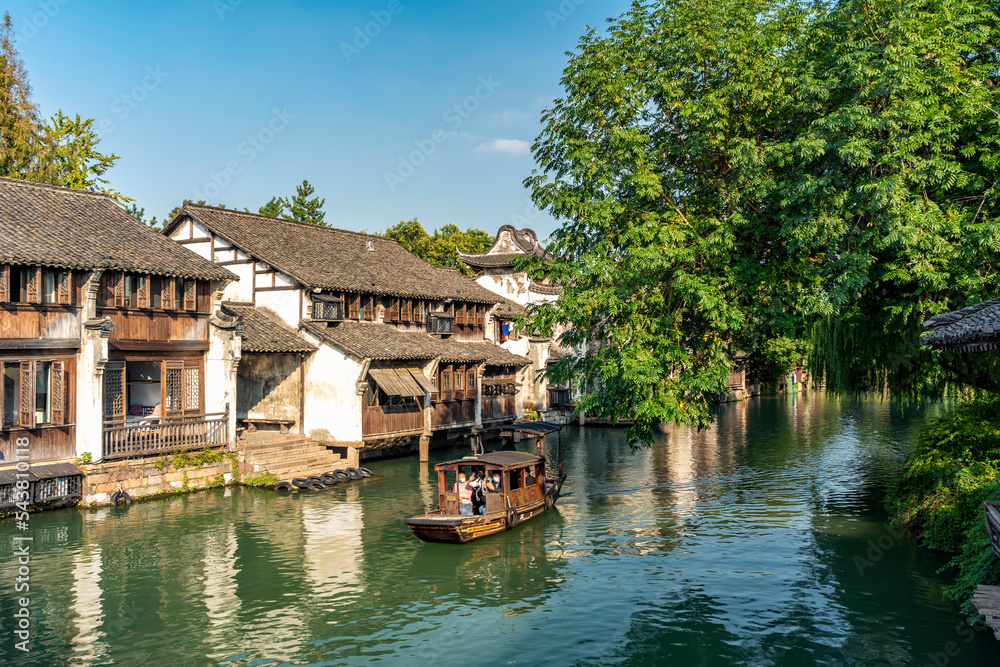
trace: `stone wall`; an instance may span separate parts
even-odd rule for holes
[[[85,507],[108,505],[113,494],[120,488],[128,493],[133,500],[160,494],[192,491],[214,486],[227,485],[239,478],[238,472],[234,475],[234,457],[227,457],[219,461],[197,465],[178,467],[172,466],[171,461],[176,455],[139,459],[135,460],[99,463],[90,465],[83,464],[78,466],[84,473],[81,505]],[[196,452],[188,456],[196,456],[201,452]]]

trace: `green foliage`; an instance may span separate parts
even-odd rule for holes
[[[133,203],[125,206],[125,212],[151,228],[155,231],[161,231],[161,224],[155,216],[148,220],[145,218],[145,208],[140,208],[137,204]]]
[[[997,224],[1000,127],[995,15],[977,0],[938,0],[932,3],[855,0],[809,5],[783,0],[662,0],[636,3],[601,36],[590,30],[571,54],[561,82],[566,93],[543,113],[543,130],[532,149],[539,168],[526,182],[536,204],[563,221],[547,246],[547,258],[522,264],[536,275],[547,271],[564,286],[559,302],[530,309],[526,325],[587,353],[566,357],[551,369],[551,380],[593,387],[580,403],[586,412],[635,419],[632,442],[649,442],[657,424],[670,421],[705,426],[709,421],[707,396],[722,391],[736,351],[747,352],[754,367],[779,368],[809,354],[815,373],[836,389],[885,389],[916,394],[941,376],[938,354],[919,350],[920,324],[928,315],[992,295],[999,288],[1000,228]]]
[[[85,463],[90,463],[93,459],[92,452],[83,452],[80,457],[81,462],[87,464]]]
[[[245,486],[255,488],[272,488],[280,481],[270,473],[265,471],[263,474],[255,477],[249,477],[241,483]]]
[[[323,226],[327,226],[324,221],[325,213],[322,209],[325,203],[325,199],[314,197],[315,189],[307,180],[303,180],[302,184],[296,187],[296,193],[290,198],[286,198],[274,196],[265,204],[257,210],[257,214],[275,218],[281,218]]]
[[[394,239],[404,248],[416,256],[434,265],[457,269],[465,275],[472,276],[476,275],[476,271],[459,260],[458,255],[459,251],[469,254],[483,253],[492,245],[494,237],[482,230],[471,228],[461,231],[458,226],[451,224],[445,225],[429,236],[417,219],[401,221],[380,235]]]
[[[106,193],[117,202],[123,204],[131,200],[110,187],[103,175],[120,159],[117,155],[105,155],[98,149],[99,137],[94,127],[94,119],[84,119],[79,115],[67,116],[60,110],[47,122],[42,121],[37,107],[31,99],[31,91],[26,69],[16,50],[12,24],[9,14],[5,12],[0,34],[0,149],[0,176],[15,178],[72,188]]]
[[[234,454],[218,449],[209,448],[193,452],[184,450],[171,457],[168,461],[171,466],[178,469],[190,467],[199,467],[203,465],[229,460],[236,466],[236,458]]]
[[[259,208],[258,213],[260,215],[275,218],[281,218],[286,216],[286,203],[282,198],[276,197],[272,197],[268,202]]]
[[[957,568],[956,584],[949,591],[971,617],[977,616],[968,603],[976,586],[980,584],[1000,584],[1000,563],[990,548],[983,524],[982,502],[1000,500],[1000,395],[988,395],[962,405],[925,429],[904,469],[904,473],[889,492],[889,505],[897,518],[916,531],[925,546],[957,554],[947,567]]]

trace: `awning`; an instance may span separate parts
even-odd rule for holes
[[[384,392],[391,396],[400,396],[417,397],[424,396],[427,391],[408,369],[370,369],[369,374]]]
[[[436,393],[437,389],[432,385],[430,381],[423,373],[418,370],[410,369],[409,371],[414,380],[428,393]]]

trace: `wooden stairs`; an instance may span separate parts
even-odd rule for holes
[[[239,454],[245,470],[252,471],[253,476],[268,472],[279,481],[289,481],[294,478],[320,474],[328,471],[350,467],[348,461],[330,448],[303,435],[259,432],[252,434],[245,434],[238,442]]]

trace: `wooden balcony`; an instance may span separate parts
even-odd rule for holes
[[[182,450],[227,445],[229,441],[228,414],[224,413],[205,414],[158,418],[150,417],[128,420],[105,420],[102,441],[102,456],[104,460],[111,460],[173,453]]]
[[[436,430],[443,429],[475,423],[475,398],[433,402],[431,419],[432,429]]]
[[[422,408],[419,401],[413,403],[396,405],[374,406],[365,406],[362,410],[362,434],[364,438],[387,435],[396,435],[422,433],[424,426],[424,418]]]

